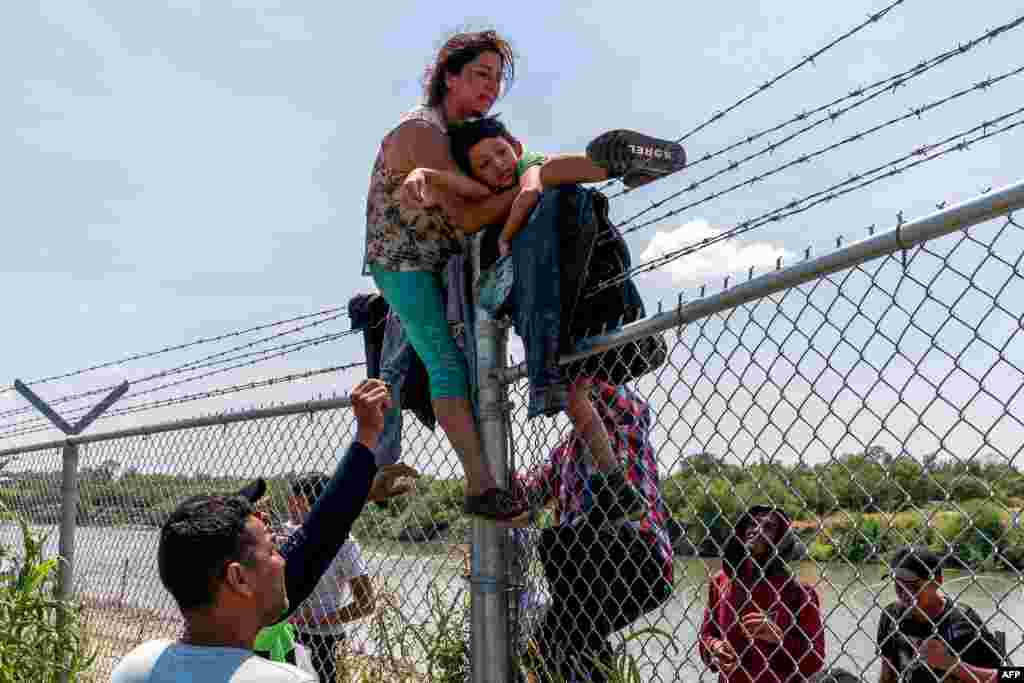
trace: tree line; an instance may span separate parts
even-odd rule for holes
[[[860,452],[844,454],[820,464],[769,462],[743,463],[707,452],[679,458],[661,477],[661,492],[676,524],[695,551],[712,555],[742,511],[754,504],[776,504],[801,523],[806,544],[816,559],[870,559],[904,538],[949,550],[972,564],[1016,554],[1016,513],[1024,504],[1024,473],[998,455],[963,460],[955,457],[894,455],[877,446]],[[81,524],[132,524],[159,525],[181,499],[196,493],[237,490],[247,478],[200,473],[186,474],[141,473],[109,460],[98,467],[81,469],[78,519]],[[424,476],[418,482],[418,494],[393,501],[387,509],[371,506],[356,530],[363,539],[394,540],[412,528],[457,535],[467,528],[461,512],[462,480]],[[0,490],[0,502],[37,523],[56,523],[59,518],[60,472],[7,472],[9,479]],[[298,472],[268,477],[270,512],[285,515],[288,484]],[[967,542],[980,534],[993,543]]]

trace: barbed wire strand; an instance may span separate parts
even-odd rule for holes
[[[638,215],[644,214],[687,192],[692,191],[707,182],[724,174],[735,170],[741,165],[760,156],[773,153],[783,145],[823,124],[834,122],[842,114],[872,101],[883,94],[890,92],[942,65],[955,57],[970,53],[974,48],[1016,28],[1024,25],[1024,15],[987,31],[979,36],[904,70],[854,90],[825,104],[803,111],[780,123],[745,137],[716,151],[708,153],[684,167],[687,171],[746,145],[751,144],[766,136],[827,111],[826,116],[790,135],[766,147],[757,153],[729,163],[726,167],[689,185],[682,189],[652,204]],[[828,111],[835,106],[859,97],[857,103],[837,112]],[[608,195],[608,199],[614,199],[633,191],[629,189],[623,189],[616,193]],[[639,216],[632,216],[625,224]]]
[[[314,328],[347,316],[347,313],[342,312],[264,337],[184,363],[169,369],[156,372],[146,376],[131,380],[132,386],[161,378],[216,364],[207,361],[227,356],[237,351],[250,348],[267,342]],[[119,385],[112,384],[77,393],[61,396],[48,401],[51,407],[109,392]],[[28,406],[0,412],[0,419],[17,415],[34,412],[34,407]],[[255,352],[253,353],[273,352],[282,346]],[[250,354],[243,354],[232,359],[236,360]],[[231,358],[221,361],[230,362]],[[301,342],[289,342],[295,344]]]
[[[288,349],[298,351],[304,348],[337,339],[348,335],[349,332],[329,333],[313,337],[309,337],[281,344],[270,348],[247,352],[195,365],[179,372],[158,373],[131,383],[133,387],[144,382],[169,376],[174,376],[201,369],[221,365],[254,356],[260,356],[260,360],[253,362],[262,362],[263,357],[278,351]],[[34,408],[30,406],[0,413],[0,418],[34,412]],[[77,406],[68,410],[68,416],[85,412],[90,406]],[[109,390],[105,388],[67,398],[69,399]],[[64,399],[50,402],[51,407],[66,402]]]
[[[733,228],[718,235],[670,252],[632,268],[626,273],[600,283],[586,293],[587,297],[608,287],[617,285],[639,274],[658,269],[682,257],[754,229],[770,222],[776,222],[804,212],[814,207],[887,178],[898,175],[918,166],[938,159],[956,151],[964,151],[975,143],[1003,134],[1024,125],[1024,119],[990,132],[983,131],[1012,117],[1024,114],[1024,106],[1005,114],[983,122],[969,129],[950,136],[936,143],[920,146],[909,153],[891,161],[855,175],[848,179],[788,203],[752,219],[739,223]],[[884,173],[880,172],[914,158],[922,157]],[[935,149],[952,143],[961,140],[944,150],[932,153]],[[860,182],[865,176],[882,173],[876,177]],[[982,133],[971,139],[963,139],[979,131]]]
[[[319,337],[290,343],[291,348],[283,349],[271,354],[265,354],[257,358],[171,382],[127,393],[124,398],[132,398],[153,393],[235,370],[256,365],[277,358],[361,332],[361,330],[349,330]],[[43,422],[50,422],[46,417],[36,417],[0,426],[0,430],[10,428]],[[83,414],[89,410],[89,405],[69,410],[63,417],[73,417]]]
[[[207,399],[274,385],[298,381],[325,374],[343,371],[365,365],[365,362],[355,362],[284,375],[258,380],[244,384],[239,384],[172,398],[146,402],[123,407],[100,416],[97,421],[140,412]],[[0,432],[0,439],[6,439],[53,430],[51,425],[12,431]]]
[[[73,371],[32,380],[24,383],[29,386],[55,381],[81,375],[93,371],[121,365],[138,360],[146,359],[160,355],[251,333],[306,319],[329,314],[344,310],[344,305],[325,309],[312,313],[271,322],[244,329],[233,331],[212,337],[201,338],[185,343],[174,345],[151,351],[133,354],[125,358],[109,361]],[[0,395],[14,391],[13,385],[0,389]]]
[[[794,73],[809,65],[813,65],[816,59],[871,25],[879,21],[897,7],[903,4],[906,0],[894,0],[893,2],[871,15],[864,21],[850,29],[810,55],[804,58],[794,65],[768,80],[724,109],[714,112],[712,116],[683,134],[674,141],[681,143],[729,114]],[[612,181],[601,187],[602,190],[616,181]]]
[[[644,210],[615,226],[623,236],[631,233],[685,211],[705,204],[743,188],[751,186],[790,168],[810,161],[840,148],[862,140],[869,136],[914,118],[920,119],[926,113],[973,93],[979,92],[1013,77],[1024,73],[1024,65],[994,77],[990,77],[944,97],[918,107],[913,107],[905,113],[845,137],[840,140],[798,157],[766,171],[707,195],[700,199],[683,205],[657,217],[624,230],[620,228],[689,190],[689,188],[673,195],[658,204]],[[613,232],[609,230],[601,234],[607,238]],[[835,113],[840,116],[848,110],[841,110]]]

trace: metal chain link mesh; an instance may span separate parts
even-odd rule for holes
[[[668,352],[650,372],[638,372],[636,348],[618,347],[586,365],[587,373],[623,379],[633,405],[591,389],[599,419],[626,416],[607,430],[614,455],[645,452],[627,474],[645,501],[638,539],[616,522],[624,489],[589,478],[601,453],[582,448],[539,488],[527,475],[552,462],[558,446],[572,440],[572,422],[565,416],[527,420],[528,384],[511,384],[510,441],[518,481],[533,482],[534,523],[513,533],[512,624],[523,672],[561,666],[565,642],[590,642],[575,664],[597,651],[615,668],[632,659],[643,681],[713,680],[699,644],[710,590],[742,512],[757,503],[781,509],[793,520],[794,542],[781,558],[820,604],[825,666],[840,666],[873,680],[882,664],[875,643],[882,608],[897,596],[881,561],[902,544],[927,545],[946,558],[945,595],[975,609],[988,629],[1003,638],[1011,660],[1021,645],[1024,477],[1015,461],[1024,441],[1021,391],[1024,386],[1024,285],[1019,265],[1024,229],[1012,219],[999,219],[661,333]],[[89,640],[99,654],[91,679],[105,680],[117,659],[143,640],[180,634],[181,618],[156,574],[156,527],[179,501],[193,493],[234,491],[257,475],[270,482],[262,508],[276,524],[287,520],[290,482],[303,472],[331,472],[355,431],[351,411],[341,408],[95,442],[81,446],[74,588]],[[354,528],[376,597],[374,613],[347,626],[338,680],[357,680],[365,672],[390,680],[468,680],[468,592],[461,467],[440,430],[432,433],[407,414],[403,458],[422,473],[416,493],[383,507],[369,505]],[[2,502],[49,534],[48,549],[56,553],[60,497],[60,450],[20,454],[3,470]],[[777,655],[816,669],[812,641],[786,603],[764,612],[781,637],[803,645]],[[628,598],[654,594],[664,568],[656,551],[671,544],[672,589],[660,605],[630,606]],[[18,548],[16,528],[5,522],[0,541]],[[593,634],[613,630],[605,645]],[[739,647],[741,666],[752,665]]]
[[[345,408],[295,415],[274,417],[92,443],[80,446],[79,490],[80,494],[74,563],[74,597],[82,606],[82,619],[88,644],[99,655],[88,680],[105,681],[120,657],[142,642],[157,637],[177,638],[183,623],[174,601],[158,580],[156,560],[159,525],[181,500],[196,493],[232,493],[257,476],[266,478],[269,490],[258,506],[278,528],[288,519],[288,498],[294,478],[310,472],[332,473],[355,432],[352,412]],[[461,504],[462,480],[458,462],[440,431],[432,433],[407,415],[403,459],[421,472],[417,495],[393,500],[386,510],[370,503],[353,530],[376,598],[372,614],[346,626],[348,638],[339,652],[339,667],[355,680],[362,670],[386,672],[385,680],[402,680],[393,673],[413,671],[424,662],[433,631],[440,632],[439,614],[452,620],[443,627],[458,631],[460,644],[468,621],[468,593],[463,574],[462,551],[467,521],[452,513],[451,499]],[[59,449],[17,457],[8,474],[16,484],[2,490],[7,507],[30,520],[35,530],[48,533],[47,553],[56,556],[60,508],[61,454]],[[21,547],[16,526],[3,524],[0,542],[13,549]],[[332,611],[318,591],[305,604],[325,615]]]
[[[572,465],[561,464],[559,447],[579,438],[567,417],[526,419],[530,386],[523,380],[510,385],[512,434],[521,472],[545,473],[553,503],[522,538],[523,595],[518,623],[521,652],[533,650],[547,637],[556,643],[543,664],[557,668],[559,656],[602,659],[610,668],[635,665],[642,681],[714,680],[719,676],[701,659],[701,638],[725,638],[734,646],[740,667],[755,680],[767,680],[754,650],[775,652],[768,666],[808,673],[837,666],[876,681],[882,661],[876,646],[881,608],[897,599],[885,562],[902,545],[928,546],[946,561],[944,593],[958,604],[972,607],[1012,661],[1021,644],[1024,605],[1020,602],[1024,548],[1020,523],[1024,475],[1015,461],[1024,441],[1024,335],[1024,286],[1020,266],[1024,235],[1019,221],[998,219],[661,333],[669,348],[666,361],[626,385],[653,418],[648,429],[638,429],[624,404],[621,421],[608,426],[619,463],[632,463],[628,477],[655,511],[663,505],[668,514],[661,522],[673,546],[673,597],[640,617],[629,616],[624,593],[643,595],[653,575],[636,569],[638,560],[616,544],[616,527],[605,523],[598,535],[585,531],[599,506],[593,448],[576,450]],[[779,627],[782,650],[755,636],[720,633],[705,624],[709,596],[742,513],[756,504],[783,510],[792,521],[791,546],[775,537],[773,547],[805,589],[795,597],[734,603],[741,616],[763,613]],[[626,345],[600,355],[598,374],[635,377],[635,352]],[[815,657],[807,600],[817,595],[825,658]],[[594,624],[597,611],[618,613],[629,625]],[[744,584],[733,578],[714,600],[719,607]],[[644,490],[646,465],[657,469],[657,486]],[[656,458],[644,462],[641,440],[648,439]],[[599,391],[590,390],[594,404],[606,402]],[[967,643],[982,644],[980,632],[972,632]],[[537,660],[526,658],[526,669],[541,669]],[[576,523],[571,534],[555,530]],[[644,537],[656,549],[658,536]],[[623,591],[622,577],[635,581]]]

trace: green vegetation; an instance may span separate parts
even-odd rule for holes
[[[428,681],[435,683],[465,683],[470,680],[470,643],[469,595],[465,589],[449,595],[439,586],[432,583],[427,586],[427,613],[422,617],[414,617],[402,608],[402,601],[393,585],[377,581],[378,607],[370,623],[371,637],[377,645],[377,655],[368,655],[347,642],[338,658],[338,680],[347,683],[418,683]],[[652,640],[662,641],[661,645],[679,652],[672,635],[660,629],[649,627],[626,634],[614,650],[611,666],[605,670],[609,683],[638,683],[647,678],[641,677],[642,663],[626,650],[633,641],[641,641],[645,645]],[[529,680],[536,681],[532,673],[541,670],[545,663],[537,659],[532,640],[528,652],[514,663]]]
[[[371,656],[346,641],[338,659],[338,680],[350,683],[366,683],[435,681],[439,683],[464,683],[469,680],[470,659],[468,638],[469,630],[468,597],[463,590],[448,598],[442,589],[433,583],[428,584],[426,592],[428,611],[424,618],[415,618],[408,614],[395,587],[379,580],[377,587],[378,607],[370,621],[371,637],[377,645],[377,654]]]
[[[0,546],[0,564],[10,563],[7,571],[0,573],[0,681],[54,682],[62,672],[67,672],[72,680],[91,665],[93,657],[88,654],[82,641],[78,608],[56,599],[55,592],[59,562],[58,558],[44,558],[42,551],[45,538],[33,534],[23,519],[15,517],[21,529],[23,540],[21,557],[14,557],[12,549]]]
[[[947,552],[968,566],[1005,564],[1024,568],[1024,533],[1009,521],[1024,499],[1024,473],[994,457],[963,462],[953,458],[895,456],[874,446],[861,453],[845,454],[828,463],[813,466],[764,462],[741,465],[707,453],[682,458],[662,480],[662,494],[675,519],[685,528],[688,539],[703,555],[714,555],[740,513],[752,504],[769,503],[780,506],[801,523],[801,534],[811,557],[818,560],[872,561],[901,543],[923,543]],[[247,480],[235,477],[127,473],[115,478],[119,463],[109,462],[100,467],[82,470],[79,524],[159,524],[181,499],[194,493],[235,491]],[[355,534],[365,545],[378,546],[404,541],[445,540],[458,543],[464,539],[469,523],[461,512],[463,481],[425,476],[418,480],[416,495],[393,500],[385,509],[371,504],[357,523]],[[0,501],[37,523],[56,523],[59,513],[59,475],[52,473],[10,473],[17,485],[0,489]],[[284,518],[290,474],[269,478],[269,511],[279,519]]]
[[[112,462],[96,468],[83,468],[80,474],[80,497],[76,519],[80,525],[160,525],[180,501],[191,495],[206,493],[227,493],[236,491],[248,482],[249,478],[213,476],[201,473],[188,475],[145,474],[130,470],[118,477],[114,476],[120,464]],[[409,538],[416,540],[427,540],[439,534],[462,540],[470,524],[461,511],[464,485],[463,480],[435,478],[423,475],[417,482],[417,495],[395,498],[385,509],[371,503],[359,520],[355,532],[358,538],[373,543]],[[34,524],[58,524],[60,515],[60,472],[19,472],[12,475],[14,484],[0,489],[0,503],[17,512]],[[267,477],[268,491],[264,506],[279,522],[287,516],[287,500],[290,482],[298,473]]]
[[[662,489],[673,515],[685,525],[690,542],[708,552],[726,539],[739,513],[753,504],[774,504],[783,508],[797,523],[810,557],[818,561],[841,559],[852,562],[874,561],[898,546],[911,543],[928,545],[967,566],[1024,566],[1024,535],[1010,520],[1021,507],[1020,495],[1024,492],[1024,473],[993,458],[963,462],[954,459],[895,457],[878,447],[860,453],[843,455],[829,463],[814,466],[759,463],[741,467],[706,453],[684,459],[662,483]]]

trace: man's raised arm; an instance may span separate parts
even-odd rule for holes
[[[357,421],[356,437],[341,460],[326,488],[316,501],[305,521],[282,545],[281,553],[286,559],[285,578],[289,609],[280,619],[285,619],[298,608],[313,591],[316,585],[349,536],[352,527],[368,500],[380,500],[405,492],[406,488],[395,484],[397,478],[418,476],[416,470],[402,463],[377,468],[373,451],[383,427],[384,411],[390,406],[390,393],[386,384],[379,379],[367,379],[352,390],[352,409]]]

